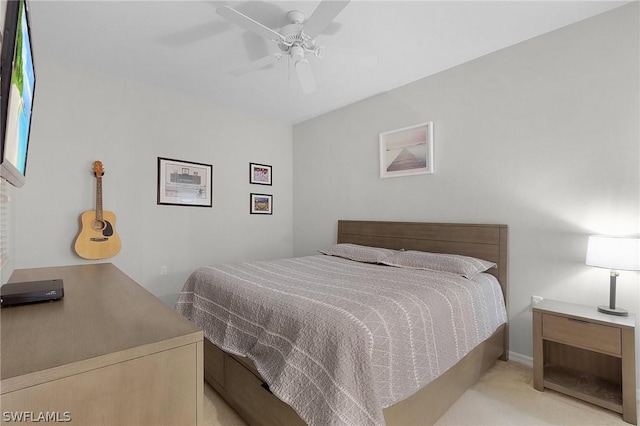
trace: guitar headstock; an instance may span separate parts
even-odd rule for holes
[[[93,170],[95,176],[98,177],[102,177],[104,173],[103,166],[101,161],[94,161]]]

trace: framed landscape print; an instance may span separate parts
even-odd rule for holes
[[[272,167],[269,165],[250,163],[250,184],[272,185]]]
[[[262,194],[250,193],[250,214],[265,214],[270,215],[273,211],[273,196],[268,194]]]
[[[198,163],[187,161],[158,157],[158,174],[157,197],[157,204],[208,207],[212,207],[213,199],[213,165]]]
[[[382,133],[379,136],[380,162],[380,177],[382,178],[434,173],[434,159],[433,122],[426,122],[420,124]]]

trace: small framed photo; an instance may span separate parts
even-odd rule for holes
[[[270,215],[273,211],[273,196],[268,194],[264,194],[250,193],[250,214],[266,214]]]
[[[268,185],[272,185],[272,167],[269,165],[250,163],[250,183],[253,184]]]
[[[427,122],[379,134],[380,164],[380,177],[382,178],[434,173],[434,155],[433,122]]]
[[[174,205],[208,207],[212,207],[213,201],[213,165],[198,163],[187,161],[158,157],[158,174],[157,197],[157,204],[161,205]]]

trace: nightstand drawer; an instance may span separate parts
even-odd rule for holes
[[[607,354],[621,356],[621,333],[620,329],[584,321],[552,315],[544,314],[542,317],[542,330],[543,338]]]

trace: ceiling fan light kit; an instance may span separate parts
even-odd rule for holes
[[[316,57],[321,58],[322,48],[316,45],[316,36],[321,33],[346,6],[351,0],[343,1],[321,1],[309,18],[305,22],[305,16],[303,12],[296,10],[289,11],[286,16],[291,23],[284,26],[276,31],[260,23],[228,6],[219,7],[216,12],[229,21],[245,29],[276,43],[283,54],[270,54],[250,63],[245,67],[232,71],[232,75],[241,75],[264,67],[281,59],[285,53],[294,63],[302,91],[306,94],[316,91],[316,85],[310,62],[304,57],[308,53],[313,53]]]
[[[305,59],[301,59],[295,63],[295,67],[298,75],[298,79],[300,83],[303,93],[313,93],[316,89],[315,79],[314,79],[309,62]]]

